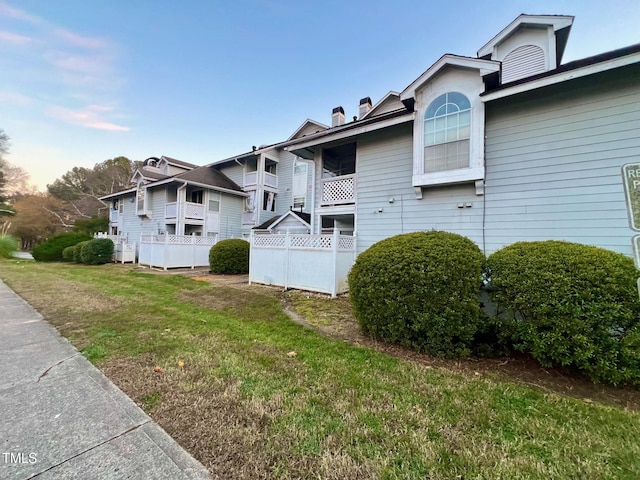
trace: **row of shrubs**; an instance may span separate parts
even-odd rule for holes
[[[83,241],[75,245],[67,247],[62,251],[63,260],[70,262],[82,263],[90,265],[96,265],[105,264],[111,261],[114,251],[114,243],[109,239],[101,238],[91,240]]]
[[[109,263],[112,259],[114,249],[114,245],[112,241],[108,239],[92,239],[91,235],[87,233],[67,232],[55,236],[33,248],[32,254],[35,260],[40,261],[65,261],[95,265]]]
[[[374,337],[442,357],[462,357],[470,355],[503,355],[511,351],[525,352],[545,366],[564,366],[578,369],[592,380],[614,384],[640,384],[640,302],[636,282],[639,275],[630,257],[600,248],[561,241],[519,242],[497,251],[486,259],[476,244],[464,237],[452,233],[434,231],[405,234],[383,240],[359,255],[349,275],[350,296],[356,317],[363,331]]]

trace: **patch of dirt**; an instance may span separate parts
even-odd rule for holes
[[[583,400],[587,402],[595,402],[640,411],[640,389],[632,388],[616,388],[605,385],[594,384],[571,369],[563,368],[545,368],[526,354],[516,354],[507,358],[492,359],[474,358],[451,360],[442,359],[413,351],[407,348],[375,340],[362,334],[353,315],[347,294],[333,299],[326,295],[292,290],[286,291],[279,287],[256,285],[249,285],[247,276],[199,274],[196,279],[216,285],[251,291],[279,299],[285,312],[295,321],[329,336],[367,347],[422,365],[426,368],[436,368],[467,376],[480,376],[523,385],[545,393],[553,393]],[[226,301],[237,302],[240,297],[231,295]]]

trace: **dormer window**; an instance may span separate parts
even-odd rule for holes
[[[430,103],[426,110],[424,118],[424,173],[428,173],[465,168],[469,167],[470,149],[469,145],[471,117],[471,105],[467,97],[457,92],[449,92],[440,96]]]

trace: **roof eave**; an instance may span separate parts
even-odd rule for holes
[[[107,200],[119,197],[119,196],[123,196],[130,193],[134,193],[137,191],[137,187],[135,187],[117,192],[100,197],[97,198],[100,200]]]
[[[481,101],[486,102],[525,92],[575,79],[619,68],[626,66],[640,63],[640,43],[636,52],[595,63],[578,67],[574,69],[562,70],[553,74],[543,74],[540,76],[524,82],[518,82],[513,85],[508,85],[503,88],[481,94]]]
[[[449,54],[445,54],[431,66],[419,77],[400,93],[400,100],[404,102],[409,100],[415,98],[415,92],[432,78],[436,76],[445,66],[455,66],[463,68],[478,69],[480,76],[484,76],[496,72],[500,70],[500,62],[470,57],[465,57]]]

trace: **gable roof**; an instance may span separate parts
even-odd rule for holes
[[[360,118],[363,119],[370,117],[376,116],[380,110],[384,110],[386,107],[391,109],[386,111],[382,113],[387,113],[394,110],[400,109],[405,107],[400,100],[400,93],[393,91],[389,91],[385,96],[374,105],[372,107],[368,112]],[[397,103],[398,108],[392,108]]]
[[[301,135],[306,129],[310,127],[314,131],[311,133],[317,133],[329,129],[328,126],[314,120],[308,118],[308,119],[303,122],[292,134],[286,141],[292,140],[306,135]]]
[[[234,182],[216,168],[207,166],[203,167],[199,167],[189,171],[175,175],[170,179],[177,181],[184,181],[205,186],[218,188],[228,190],[242,192],[242,189]]]
[[[137,183],[138,180],[152,181],[156,181],[162,179],[169,178],[170,176],[142,167],[143,168],[137,168],[134,172],[131,179],[131,183]]]
[[[431,79],[437,75],[441,70],[447,66],[455,66],[463,68],[477,69],[482,77],[483,76],[500,71],[500,62],[470,57],[449,54],[445,54],[433,64],[428,69],[401,92],[400,99],[404,102],[410,99],[414,99],[416,91]]]
[[[575,17],[562,15],[531,15],[522,13],[519,16],[503,29],[481,48],[477,52],[478,57],[484,57],[493,53],[493,48],[501,43],[523,26],[551,26],[555,32],[566,28],[570,29],[573,23]],[[568,30],[567,34],[559,37],[560,43],[557,48],[559,54],[557,60],[559,65],[565,47],[568,36]]]
[[[181,182],[201,187],[246,197],[247,195],[238,185],[217,169],[210,166],[202,166],[171,176],[169,176],[147,170],[142,173],[140,168],[134,173],[133,180],[138,175],[143,177],[150,172],[156,179],[146,185],[147,189],[175,182]],[[136,191],[137,187],[113,193],[99,199],[106,199],[118,197]]]
[[[290,215],[300,221],[302,225],[310,229],[311,227],[311,216],[309,213],[290,210],[284,214],[272,217],[261,224],[253,228],[253,230],[270,230]],[[333,225],[330,219],[322,216],[322,228],[329,228]]]
[[[275,216],[260,224],[252,229],[259,230],[270,230],[274,228],[277,224],[281,222],[286,218],[290,216],[299,221],[301,225],[307,228],[311,228],[310,221],[311,223],[311,215],[308,213],[290,210],[279,216]]]
[[[168,164],[194,169],[194,168],[198,168],[200,166],[194,164],[163,155],[162,157],[161,155],[161,160],[165,160]]]

